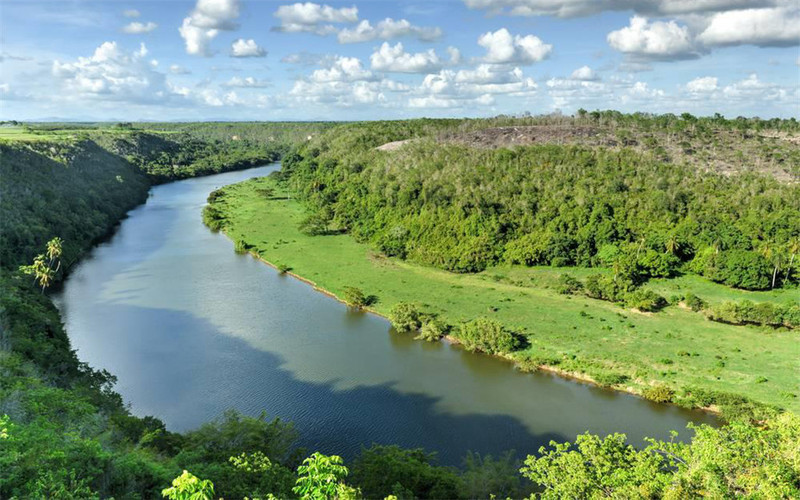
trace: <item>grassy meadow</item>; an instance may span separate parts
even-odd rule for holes
[[[534,267],[495,267],[476,274],[456,274],[385,257],[347,235],[306,236],[297,227],[306,214],[303,204],[291,199],[270,178],[262,178],[224,188],[223,194],[215,204],[225,218],[225,231],[232,240],[245,242],[252,251],[273,265],[290,267],[291,272],[338,296],[350,285],[378,298],[371,309],[384,316],[398,302],[417,302],[452,324],[482,316],[494,318],[526,334],[529,346],[512,354],[516,359],[549,366],[585,379],[600,380],[612,374],[628,378],[614,387],[636,393],[653,384],[665,384],[679,392],[691,387],[742,395],[761,402],[800,412],[800,344],[797,332],[763,327],[728,325],[707,320],[703,315],[674,304],[657,313],[641,313],[579,295],[560,295],[554,288],[560,274],[567,272],[581,279],[597,269]],[[745,292],[724,287],[693,275],[670,280],[654,280],[647,285],[666,297],[692,292],[712,303],[731,299],[772,300],[800,300],[800,291],[790,289],[767,292]],[[267,187],[275,190],[268,199],[263,192]]]

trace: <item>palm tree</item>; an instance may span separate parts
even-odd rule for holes
[[[665,248],[668,253],[675,255],[681,249],[681,245],[677,238],[676,234],[671,234],[667,239],[665,243]]]
[[[800,253],[800,239],[796,239],[789,242],[787,250],[791,255],[786,271],[785,280],[787,282],[792,269],[794,260],[797,254]]]
[[[46,248],[47,248],[46,253],[49,260],[49,265],[51,268],[55,260],[57,262],[57,266],[54,272],[58,272],[61,263],[60,258],[62,254],[63,241],[60,237],[55,237],[48,242]]]

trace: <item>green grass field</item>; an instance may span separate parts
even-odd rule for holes
[[[31,141],[52,140],[61,137],[57,134],[51,133],[32,133],[27,131],[22,127],[12,127],[0,127],[0,139],[15,141]]]
[[[373,309],[384,316],[397,302],[418,302],[452,324],[482,316],[492,317],[527,334],[530,346],[515,357],[558,358],[563,370],[593,377],[607,373],[624,374],[631,378],[618,388],[633,392],[658,382],[679,389],[692,386],[738,394],[795,411],[800,411],[800,334],[796,332],[729,325],[707,321],[703,315],[674,305],[654,314],[638,313],[604,301],[558,294],[552,287],[561,273],[567,272],[581,278],[597,269],[498,267],[473,275],[454,274],[384,257],[346,235],[306,236],[297,229],[305,214],[302,204],[288,199],[279,189],[271,200],[256,192],[258,187],[276,187],[271,179],[261,178],[225,188],[225,197],[216,205],[227,217],[226,233],[234,240],[243,240],[270,263],[290,266],[292,272],[339,296],[345,286],[354,286],[379,298]],[[756,300],[799,300],[800,290],[757,293],[733,290],[690,275],[676,279],[655,281],[648,285],[666,297],[691,291],[711,302],[745,298]]]

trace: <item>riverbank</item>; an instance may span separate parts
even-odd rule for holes
[[[378,298],[370,311],[385,317],[398,302],[415,302],[453,325],[482,316],[492,317],[525,334],[530,346],[507,357],[525,369],[539,368],[636,394],[655,386],[668,386],[674,391],[673,400],[679,404],[698,406],[695,395],[709,392],[743,396],[758,402],[798,411],[794,365],[800,353],[794,333],[708,322],[702,315],[674,306],[652,315],[637,314],[616,305],[579,296],[564,296],[542,284],[552,279],[553,268],[495,268],[476,274],[454,274],[382,256],[346,235],[307,236],[297,229],[306,212],[300,203],[287,197],[271,179],[259,179],[225,188],[214,204],[224,219],[224,229],[233,241],[243,241],[251,253],[280,269],[285,269],[334,297],[341,297],[345,287],[354,286]]]

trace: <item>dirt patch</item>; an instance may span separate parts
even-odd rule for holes
[[[458,144],[481,149],[509,148],[549,144],[582,146],[591,148],[602,147],[613,149],[630,148],[645,154],[650,154],[663,162],[691,165],[702,171],[707,171],[727,176],[750,172],[768,175],[783,183],[791,184],[800,182],[800,164],[798,152],[800,148],[800,134],[770,131],[744,137],[739,132],[724,130],[705,135],[666,129],[662,130],[609,127],[582,124],[578,125],[535,125],[492,127],[483,129],[451,131],[442,133],[437,140],[444,143]]]
[[[392,151],[396,150],[400,148],[404,145],[412,141],[412,139],[406,139],[408,140],[395,141],[387,143],[376,148],[375,149],[379,151]]]
[[[588,126],[512,126],[510,127],[496,127],[454,134],[444,135],[441,140],[447,142],[452,142],[482,148],[493,148],[539,144],[566,144],[571,143],[578,144],[614,146],[618,143],[603,130]]]

